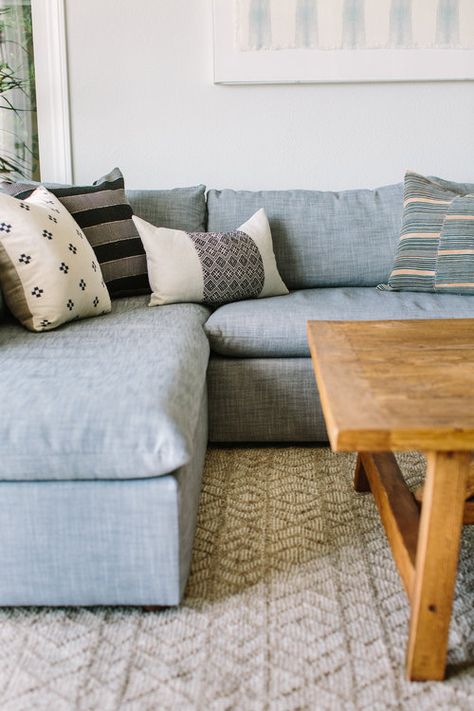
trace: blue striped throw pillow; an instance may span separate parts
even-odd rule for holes
[[[463,197],[455,198],[451,203],[445,218],[439,241],[435,274],[435,290],[441,292],[463,294],[474,294],[474,194]]]
[[[473,212],[473,200],[469,193],[474,193],[474,186],[450,182],[437,178],[428,178],[413,172],[407,172],[405,177],[404,194],[404,209],[399,244],[392,271],[387,285],[383,284],[377,288],[384,290],[397,290],[462,293],[474,293],[472,287],[462,286],[474,280],[472,273],[472,236],[474,227]]]

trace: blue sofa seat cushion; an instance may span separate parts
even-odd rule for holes
[[[225,305],[214,312],[204,326],[214,353],[226,356],[255,358],[270,357],[296,357],[309,356],[306,334],[306,322],[313,319],[330,320],[364,320],[454,318],[474,318],[474,299],[470,296],[408,292],[403,293],[379,291],[374,288],[349,287],[343,288],[308,289],[293,292],[288,295],[259,300],[243,301]]]
[[[112,313],[102,318],[73,323],[57,331],[32,335],[17,324],[4,322],[0,329],[0,480],[134,479],[168,474],[190,461],[205,382],[209,348],[202,326],[210,312],[204,307],[192,304],[174,305],[153,309],[146,307],[147,297],[133,297],[114,301]]]

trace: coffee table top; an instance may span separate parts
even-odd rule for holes
[[[310,348],[331,447],[340,451],[389,451],[419,449],[443,451],[456,450],[474,450],[474,319],[441,320],[367,321],[359,322],[309,321],[307,331]]]

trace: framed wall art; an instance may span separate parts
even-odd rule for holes
[[[384,81],[474,80],[474,0],[214,0],[214,83],[266,83]]]

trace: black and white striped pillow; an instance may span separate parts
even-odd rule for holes
[[[112,297],[149,293],[150,289],[147,273],[146,257],[142,242],[132,219],[133,211],[126,197],[123,174],[116,168],[90,186],[46,186],[61,202],[82,229],[93,249],[101,267],[105,283]],[[34,190],[36,185],[21,183],[9,183],[3,182],[0,190],[20,199],[26,199]]]

